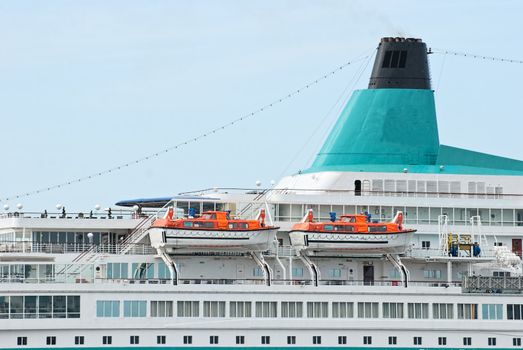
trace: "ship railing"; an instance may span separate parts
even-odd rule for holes
[[[101,245],[85,244],[53,243],[34,243],[30,241],[5,242],[0,242],[0,253],[35,253],[56,254],[79,253],[90,251],[102,254],[122,254],[124,247],[120,244],[103,244]],[[125,246],[125,254],[134,255],[152,255],[156,254],[156,250],[149,245],[140,243],[136,243]]]
[[[148,216],[148,213],[143,212],[139,213],[130,210],[116,209],[112,209],[111,213],[107,212],[66,212],[65,214],[62,212],[37,212],[15,211],[0,213],[0,219],[13,218],[38,219],[79,219],[83,220],[94,219],[117,220],[124,219],[137,219]]]
[[[449,255],[444,253],[441,249],[437,248],[430,248],[412,247],[406,252],[405,256],[413,258],[423,258],[428,259],[444,257],[450,257]],[[468,257],[472,259],[478,258],[489,259],[496,259],[494,250],[489,247],[485,249],[482,246],[482,251],[478,257],[471,256],[471,252],[460,251],[461,255],[460,254],[459,258]]]
[[[470,293],[500,293],[523,294],[523,276],[512,277],[506,276],[495,277],[493,276],[464,276],[463,281],[463,291]]]

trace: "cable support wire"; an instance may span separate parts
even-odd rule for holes
[[[202,139],[232,126],[247,119],[252,118],[269,109],[290,99],[308,89],[333,76],[352,64],[368,58],[368,55],[345,62],[334,69],[285,95],[261,107],[256,110],[239,117],[220,126],[205,132],[195,137],[190,138],[175,145],[158,151],[142,157],[89,175],[68,180],[61,183],[52,185],[35,190],[6,197],[0,198],[0,202],[6,202],[11,200],[24,198],[43,193],[91,180],[100,177],[111,174],[134,165],[137,165],[183,147],[189,144],[194,143]]]
[[[471,58],[480,59],[491,61],[495,61],[511,63],[523,64],[523,60],[520,60],[504,58],[491,56],[480,55],[468,53],[452,51],[450,50],[439,49],[435,48],[430,50],[430,53],[459,56]]]

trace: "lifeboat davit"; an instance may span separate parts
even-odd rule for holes
[[[403,220],[403,213],[399,211],[391,222],[370,222],[370,217],[362,214],[343,215],[337,220],[335,213],[331,213],[331,220],[326,222],[314,222],[312,209],[305,216],[300,223],[295,224],[289,234],[292,246],[299,250],[304,250],[310,252],[324,252],[365,255],[370,254],[402,254],[408,249],[413,235],[416,230],[412,229],[405,229],[402,224]]]
[[[164,217],[156,219],[149,229],[150,244],[155,248],[164,248],[168,251],[175,252],[254,252],[268,250],[274,242],[278,227],[265,225],[265,212],[262,208],[255,220],[230,219],[230,212],[222,211],[205,211],[199,217],[179,218],[173,218],[174,209],[170,208]]]

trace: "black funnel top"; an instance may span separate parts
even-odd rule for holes
[[[421,39],[407,38],[397,38],[387,37],[381,39],[377,52],[369,85],[369,89],[395,88],[406,89],[431,89],[430,82],[430,76],[428,64],[427,49],[426,45]]]

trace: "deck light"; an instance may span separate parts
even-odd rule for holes
[[[59,210],[63,207],[62,204],[56,204],[56,209]]]
[[[5,209],[3,210],[7,210],[5,211],[9,210],[9,205],[5,204],[3,208]]]
[[[97,209],[97,211],[101,209],[101,206],[98,204],[97,203],[94,207],[96,211]]]
[[[16,206],[18,210],[21,210],[23,207],[24,206],[20,203],[19,202]]]

